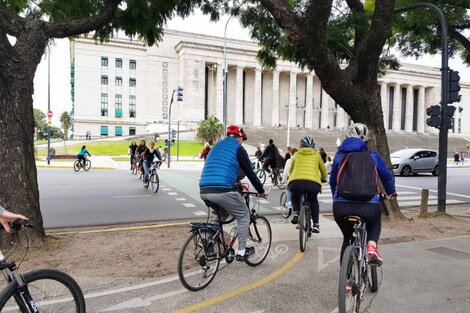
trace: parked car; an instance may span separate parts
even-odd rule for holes
[[[394,174],[398,174],[402,176],[409,176],[412,174],[416,175],[419,173],[432,173],[432,175],[437,176],[438,174],[438,153],[435,151],[423,149],[404,149],[395,152],[391,154],[391,161],[393,166],[393,170]]]

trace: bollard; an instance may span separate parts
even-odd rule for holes
[[[422,189],[421,197],[421,201],[420,212],[419,217],[426,218],[428,215],[428,208],[429,190],[427,189]]]

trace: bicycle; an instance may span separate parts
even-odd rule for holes
[[[305,251],[307,241],[311,237],[312,233],[312,226],[311,217],[310,204],[306,194],[302,194],[300,198],[300,202],[299,223],[299,239],[300,251],[303,252]]]
[[[131,171],[132,175],[137,175],[139,165],[139,161],[137,157],[135,156],[133,157],[132,158],[132,167],[131,165],[132,170]]]
[[[84,162],[83,160],[77,159],[74,163],[74,171],[77,172],[82,168],[86,171],[88,171],[91,167],[91,162],[86,156]]]
[[[179,256],[178,265],[178,273],[180,280],[184,287],[191,291],[198,291],[207,287],[213,280],[217,272],[221,270],[230,264],[235,260],[235,252],[234,245],[238,236],[237,226],[233,227],[228,238],[225,234],[222,226],[232,223],[236,218],[232,218],[226,221],[214,220],[209,223],[209,215],[211,209],[217,212],[221,209],[218,205],[209,201],[205,201],[208,208],[208,217],[206,223],[191,223],[191,233],[183,246]],[[247,208],[250,212],[250,223],[247,244],[255,247],[255,254],[246,259],[244,262],[250,266],[258,266],[264,261],[268,254],[271,246],[272,234],[270,225],[268,221],[265,217],[258,215],[257,210]],[[250,203],[249,197],[259,195],[253,192],[241,191],[241,193],[245,198],[247,203]],[[220,261],[223,260],[228,264],[219,269]]]
[[[287,207],[287,190],[283,190],[280,195],[280,208],[282,216],[286,219],[287,219],[291,216],[292,212],[292,208],[291,207]]]
[[[354,231],[350,245],[345,250],[341,262],[339,279],[338,298],[339,304],[338,308],[340,313],[353,312],[359,312],[360,305],[364,297],[365,290],[369,287],[371,292],[375,292],[378,290],[377,269],[377,265],[369,262],[367,256],[367,234],[365,221],[359,216],[350,215],[343,218],[347,221],[353,224]]]
[[[283,174],[283,170],[282,168],[278,168],[271,170],[271,173],[267,173],[266,169],[261,168],[255,172],[261,183],[264,185],[266,181],[267,176],[271,177],[272,181],[272,184],[279,187],[281,185],[280,189],[285,189],[285,187],[281,182],[281,178]]]
[[[155,193],[157,193],[159,189],[159,177],[157,171],[158,162],[152,162],[150,167],[149,170],[149,181],[151,188],[151,190]]]
[[[81,313],[86,313],[86,306],[83,294],[77,282],[70,276],[60,271],[51,269],[42,269],[33,271],[23,274],[19,272],[15,261],[7,261],[2,250],[6,244],[11,244],[11,241],[6,240],[2,240],[2,248],[0,251],[0,268],[7,282],[7,284],[0,293],[0,311],[30,313],[35,312],[57,312],[64,313],[68,312]],[[11,236],[18,236],[18,232],[24,227],[32,227],[27,220],[18,220],[10,223],[12,231]]]

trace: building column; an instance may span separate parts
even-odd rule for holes
[[[235,86],[236,90],[235,95],[235,107],[236,105],[235,112],[235,122],[238,126],[239,125],[243,124],[243,87],[244,89],[243,82],[243,67],[237,65],[236,70],[236,82]]]
[[[221,64],[217,64],[216,77],[216,98],[215,111],[215,115],[219,120],[219,121],[223,122],[223,70],[223,65]]]
[[[262,71],[258,66],[255,70],[255,83],[254,88],[255,92],[253,114],[253,126],[261,126],[262,122],[261,115],[262,105],[261,101],[262,97],[262,86],[261,82],[262,78]]]
[[[280,112],[279,103],[279,78],[280,72],[278,71],[273,71],[272,73],[273,77],[272,86],[272,126],[278,126],[280,122],[279,116]]]
[[[307,75],[306,93],[306,97],[305,118],[305,123],[304,127],[310,129],[314,128],[313,127],[313,79],[314,75],[311,73]]]
[[[405,123],[405,131],[408,132],[412,132],[413,130],[413,110],[414,106],[413,91],[413,87],[412,85],[408,85],[406,91],[406,102]]]
[[[417,113],[417,132],[420,133],[424,133],[425,125],[425,87],[421,86],[419,88],[418,98]]]
[[[330,125],[330,121],[329,117],[330,113],[330,96],[322,89],[322,97],[321,116],[321,129],[328,129],[328,125],[330,130],[332,129],[332,125]]]
[[[401,88],[400,84],[396,83],[394,87],[394,94],[393,100],[394,102],[393,107],[393,111],[392,130],[395,132],[399,132],[401,128],[401,99],[400,94]]]
[[[290,73],[290,77],[289,108],[288,125],[291,127],[296,127],[296,106],[297,98],[296,100],[297,80],[297,73],[291,71]]]
[[[387,82],[383,82],[383,80],[380,85],[381,87],[380,93],[381,95],[381,102],[383,114],[384,124],[385,129],[388,130],[389,111],[388,94],[388,86]]]

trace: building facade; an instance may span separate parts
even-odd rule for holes
[[[174,88],[179,85],[184,88],[183,101],[171,104],[172,121],[179,121],[183,128],[193,129],[198,122],[209,116],[214,115],[223,121],[224,38],[167,30],[162,41],[150,48],[139,41],[116,39],[104,44],[96,43],[93,39],[79,38],[71,41],[71,77],[74,123],[74,138],[84,138],[87,132],[91,132],[92,137],[138,135],[167,129],[170,106]],[[227,123],[260,127],[286,126],[313,129],[344,129],[351,121],[349,117],[321,87],[321,82],[315,74],[302,69],[290,62],[279,60],[275,70],[264,70],[255,58],[260,47],[252,41],[227,40],[226,60],[227,64]],[[408,64],[403,64],[399,71],[389,71],[379,80],[386,131],[414,133],[429,133],[437,131],[426,125],[426,107],[440,103],[440,69]],[[456,109],[454,133],[470,134],[470,116],[470,110]],[[465,102],[470,101],[470,84],[461,83],[462,100],[456,107],[466,108]]]

